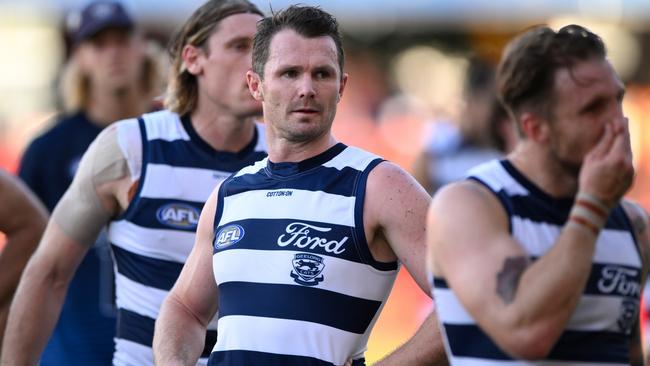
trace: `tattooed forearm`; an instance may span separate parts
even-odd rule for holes
[[[497,286],[496,290],[499,297],[503,300],[505,304],[509,304],[514,300],[520,279],[522,275],[529,263],[528,259],[524,256],[520,256],[518,257],[509,257],[505,259],[502,270],[497,275]]]

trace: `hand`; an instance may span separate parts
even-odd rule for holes
[[[603,134],[598,142],[585,157],[580,173],[579,181],[580,191],[592,195],[609,207],[614,207],[631,186],[634,174],[628,124],[627,117],[619,121],[614,121],[607,124]]]

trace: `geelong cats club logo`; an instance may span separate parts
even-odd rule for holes
[[[290,274],[296,283],[307,286],[314,286],[323,281],[324,277],[321,273],[325,266],[322,257],[316,255],[305,253],[299,253],[294,255],[293,261],[292,259],[293,269]]]

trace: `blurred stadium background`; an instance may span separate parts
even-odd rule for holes
[[[612,62],[628,87],[624,108],[630,118],[637,173],[637,179],[630,196],[650,210],[650,0],[455,0],[328,0],[316,1],[302,0],[301,3],[321,6],[338,17],[346,36],[347,68],[351,78],[335,122],[335,134],[341,141],[368,149],[398,163],[409,171],[416,156],[422,149],[432,125],[438,121],[453,121],[463,106],[461,95],[463,77],[468,57],[475,56],[496,64],[504,44],[515,34],[533,25],[545,23],[555,27],[570,23],[586,25],[605,39]],[[60,69],[68,53],[67,42],[63,35],[67,13],[82,6],[86,0],[0,0],[0,167],[14,172],[24,148],[34,135],[43,130],[59,109],[57,86]],[[373,362],[411,336],[430,309],[431,303],[406,274],[402,272],[369,344],[368,361]],[[124,0],[149,36],[163,48],[173,30],[203,1],[199,0]],[[252,0],[265,11],[282,8],[293,2],[285,0]]]

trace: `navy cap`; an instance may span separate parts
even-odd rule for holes
[[[136,24],[121,3],[113,1],[96,1],[87,5],[80,13],[72,14],[68,19],[68,27],[72,38],[75,43],[81,42],[90,38],[99,32],[110,27],[126,28],[130,29]]]

